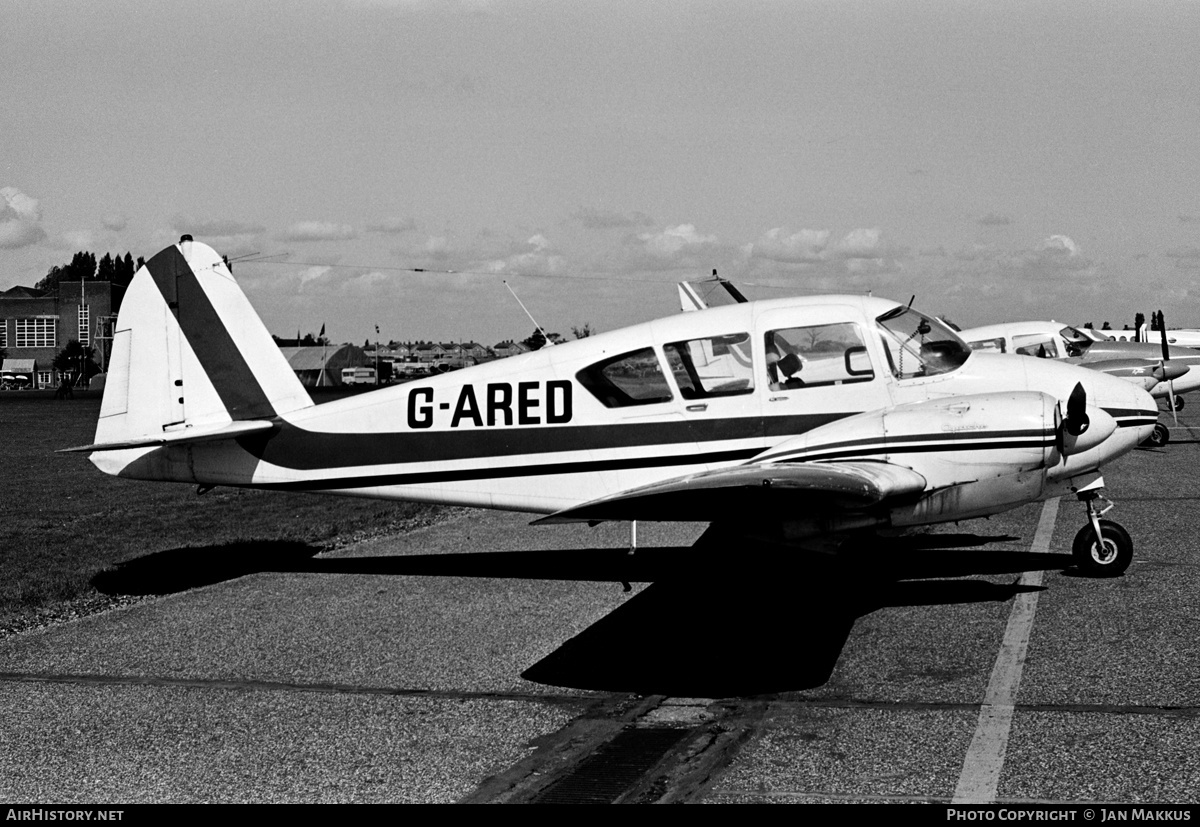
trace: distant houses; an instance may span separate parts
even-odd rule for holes
[[[111,355],[116,316],[125,287],[90,278],[83,282],[64,280],[47,290],[18,286],[0,292],[0,349],[5,357],[0,367],[0,384],[5,388],[57,388],[65,376],[53,367],[54,358],[74,339],[95,350],[95,359],[104,370]],[[490,347],[477,342],[394,342],[366,348],[348,344],[317,344],[325,339],[310,335],[301,339],[274,338],[290,367],[308,388],[341,386],[347,368],[377,368],[381,381],[440,373],[528,352],[529,346],[508,339]]]
[[[345,368],[374,368],[378,363],[381,382],[393,381],[451,371],[493,360],[528,352],[528,346],[508,340],[489,348],[477,342],[396,342],[380,343],[375,347],[358,347],[348,344],[317,346],[292,346],[296,340],[276,339],[281,351],[305,387],[334,387],[345,383]]]

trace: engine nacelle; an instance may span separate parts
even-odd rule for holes
[[[1040,471],[1057,462],[1058,400],[1039,391],[972,395],[912,403],[865,413],[826,424],[775,447],[765,459],[776,461],[812,461],[850,459],[873,459],[913,468],[923,474],[933,488],[1021,472]]]

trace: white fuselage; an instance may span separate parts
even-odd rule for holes
[[[995,471],[996,446],[983,437],[1010,431],[1007,421],[977,417],[957,431],[955,405],[905,414],[906,448],[863,449],[865,457],[903,464],[912,456],[952,483],[973,473],[1021,475],[1023,502],[1062,492],[1053,484],[1090,472],[1137,445],[1148,433],[1149,398],[1138,388],[1105,375],[1053,361],[975,353],[955,368],[927,374],[912,374],[917,345],[889,343],[876,319],[898,305],[886,300],[851,295],[748,303],[675,316],[430,378],[278,415],[274,432],[215,442],[100,452],[91,457],[105,471],[131,477],[335,493],[548,513],[686,474],[737,465],[822,426],[863,413],[969,395],[1044,393],[1050,407],[1084,385],[1089,405],[1112,416],[1117,430],[1098,447],[1060,461],[1044,445],[1037,468],[1020,461],[1006,472]],[[1004,510],[1016,502],[989,495],[958,511],[948,502],[909,512],[908,522],[937,522]],[[789,380],[775,351],[785,337],[800,366]],[[699,365],[681,365],[684,350]],[[1052,434],[1053,422],[1038,427]]]

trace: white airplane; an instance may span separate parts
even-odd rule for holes
[[[964,330],[959,333],[973,349],[1065,360],[1094,370],[1098,370],[1140,385],[1156,399],[1165,399],[1173,412],[1183,409],[1185,403],[1181,395],[1200,389],[1200,351],[1184,347],[1170,347],[1167,343],[1133,342],[1099,338],[1098,334],[1053,321],[1006,322]],[[1160,423],[1151,433],[1147,443],[1159,447],[1169,441],[1169,430]]]
[[[1075,493],[1088,517],[1072,548],[1079,568],[1095,576],[1120,575],[1132,558],[1132,541],[1120,525],[1101,518],[1102,465],[1138,446],[1155,424],[1154,402],[1141,388],[1097,372],[1046,360],[1020,360],[974,352],[944,324],[896,302],[859,295],[750,302],[679,315],[315,406],[215,250],[186,236],[145,263],[127,290],[114,335],[113,356],[94,444],[81,447],[104,472],[129,478],[387,498],[523,511],[545,515],[537,522],[671,520],[711,522],[707,543],[767,542],[789,550],[835,550],[841,539],[872,529],[917,526],[992,515],[1037,500]]]

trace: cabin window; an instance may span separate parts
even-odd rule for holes
[[[661,368],[660,363],[652,348],[648,347],[603,360],[576,373],[576,379],[606,407],[613,408],[653,404],[671,401],[673,396]]]
[[[870,381],[875,375],[860,329],[853,323],[834,324],[787,328],[769,331],[765,336],[766,375],[770,390],[787,390]]]
[[[665,358],[684,399],[694,399],[751,393],[754,389],[751,350],[751,336],[747,333],[735,333],[726,335],[670,343],[664,346]]]
[[[894,376],[900,379],[935,375],[953,371],[963,364],[971,354],[971,348],[940,320],[928,317],[908,307],[898,306],[876,319],[884,349]]]
[[[969,344],[972,349],[978,351],[1005,353],[1006,351],[1005,341],[1003,337],[997,337],[995,338],[970,342]]]
[[[1035,334],[1019,335],[1013,337],[1014,352],[1019,354],[1033,356],[1041,358],[1056,358],[1060,355],[1054,338],[1048,334]]]

